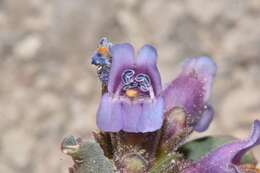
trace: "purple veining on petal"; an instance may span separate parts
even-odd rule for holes
[[[157,52],[155,48],[153,46],[149,45],[145,45],[139,50],[136,61],[137,67],[138,68],[142,71],[150,75],[153,80],[153,85],[155,92],[156,96],[157,95],[161,92],[162,87],[161,84],[161,79],[159,71],[157,67]]]
[[[206,130],[206,128],[207,130],[209,126],[212,120],[213,120],[214,112],[213,108],[209,105],[207,105],[206,108],[201,116],[200,120],[198,121],[194,127],[194,130],[198,132],[202,132]]]
[[[249,150],[257,145],[260,145],[260,121],[256,120],[253,125],[250,137],[246,140],[237,140],[225,145],[224,145],[213,151],[199,161],[182,171],[182,173],[237,173],[238,167],[237,167],[239,163],[242,156]]]
[[[121,79],[121,74],[124,69],[129,68],[134,65],[134,49],[131,44],[126,43],[124,44],[118,44],[111,47],[110,50],[112,57],[112,63],[109,80],[108,85],[108,91],[111,93],[115,92],[117,88],[120,83]]]

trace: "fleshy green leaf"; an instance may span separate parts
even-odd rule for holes
[[[82,165],[81,163],[76,173],[114,173],[113,165],[111,161],[107,158],[104,155],[104,153],[101,147],[96,142],[92,141],[87,141],[89,142],[82,143],[80,146],[80,151],[79,149],[80,157],[82,160]]]

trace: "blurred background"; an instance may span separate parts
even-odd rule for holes
[[[138,48],[147,43],[153,44],[158,50],[159,56],[159,66],[163,80],[166,84],[177,75],[180,69],[179,64],[184,58],[203,55],[212,56],[218,65],[218,72],[211,98],[211,102],[214,106],[216,111],[215,119],[207,132],[200,134],[194,134],[193,137],[209,134],[230,134],[237,137],[242,138],[247,136],[254,119],[260,118],[260,0],[220,0],[216,1],[202,0],[100,0],[0,0],[0,143],[0,173],[7,173],[50,173],[67,172],[67,167],[72,164],[70,158],[60,152],[60,143],[63,137],[72,134],[87,139],[90,131],[96,129],[95,120],[95,115],[100,95],[100,85],[96,77],[96,69],[90,63],[90,57],[100,37],[105,36],[111,39],[114,43],[131,42]],[[254,150],[260,156],[260,151],[259,147]]]

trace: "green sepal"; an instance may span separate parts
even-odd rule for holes
[[[157,159],[153,166],[149,171],[149,173],[175,173],[179,172],[177,163],[181,158],[181,156],[179,154],[175,153],[170,153],[168,154],[164,154],[160,155],[159,159]]]

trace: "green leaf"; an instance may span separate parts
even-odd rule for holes
[[[102,149],[99,144],[93,141],[88,141],[86,142],[81,144],[79,154],[80,152],[80,157],[82,160],[82,162],[79,167],[76,173],[114,173],[114,168],[112,163],[108,158],[104,156],[104,153]]]
[[[206,155],[211,151],[219,147],[224,144],[228,143],[234,140],[235,140],[235,138],[230,136],[206,136],[208,137],[204,137],[196,139],[187,143],[180,147],[178,151],[183,154],[186,159],[189,159],[195,161],[199,160],[201,157]],[[256,162],[257,162],[252,153],[253,152],[249,152],[243,156],[241,160],[241,164],[256,164]]]

